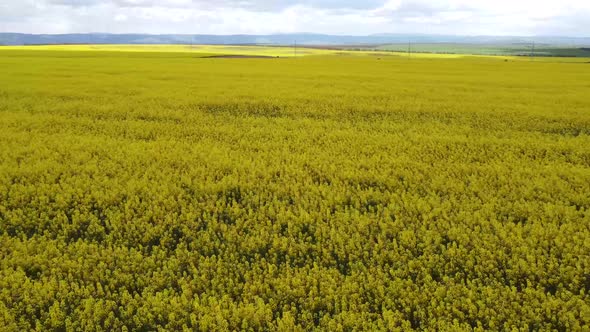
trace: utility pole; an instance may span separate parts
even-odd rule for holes
[[[294,44],[294,56],[296,59],[297,55],[297,42],[295,39]]]
[[[411,41],[408,41],[408,57],[410,60],[411,56]]]
[[[535,51],[535,41],[533,41],[531,51],[531,55],[532,61],[534,61]]]

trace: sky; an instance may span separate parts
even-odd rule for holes
[[[342,35],[366,35],[382,33],[417,33],[421,34],[551,36],[590,37],[590,0],[366,0],[362,1],[342,0],[119,0],[0,0],[0,32],[43,33],[51,34],[100,32],[114,33],[193,34],[263,34],[309,32]]]

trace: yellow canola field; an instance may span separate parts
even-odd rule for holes
[[[197,58],[190,52],[130,52],[117,48],[99,52],[86,45],[77,49],[0,48],[0,331],[362,331],[482,331],[487,330],[586,331],[590,321],[590,64],[547,61],[510,61],[489,57],[316,56],[274,59]],[[217,53],[217,47],[203,47],[202,54]]]

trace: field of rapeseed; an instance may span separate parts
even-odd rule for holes
[[[396,56],[315,56],[292,59],[207,59],[181,53],[149,53],[0,50],[0,331],[48,331],[265,330],[276,331],[321,330],[523,330],[589,331],[590,307],[590,64],[517,61],[491,58],[408,58]]]

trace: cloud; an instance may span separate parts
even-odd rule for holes
[[[257,11],[274,12],[281,11],[287,8],[297,6],[302,6],[320,9],[338,9],[359,10],[376,8],[383,4],[383,0],[368,0],[362,1],[350,0],[346,1],[332,0],[321,0],[323,1],[312,0],[221,0],[213,2],[209,0],[108,0],[104,1],[98,0],[45,0],[51,4],[62,5],[74,7],[83,7],[94,6],[100,4],[113,4],[120,7],[162,7],[205,8],[223,8],[244,9]]]
[[[46,2],[50,5],[59,5],[76,7],[81,6],[90,6],[95,5],[100,3],[100,0],[49,0]]]
[[[518,0],[364,0],[221,0],[217,1],[203,0],[0,0],[0,31],[40,33],[102,32],[121,33],[158,33],[257,34],[299,32],[310,32],[359,35],[377,33],[427,33],[446,34],[531,35],[537,34],[583,36],[590,35],[590,3],[586,0]]]

